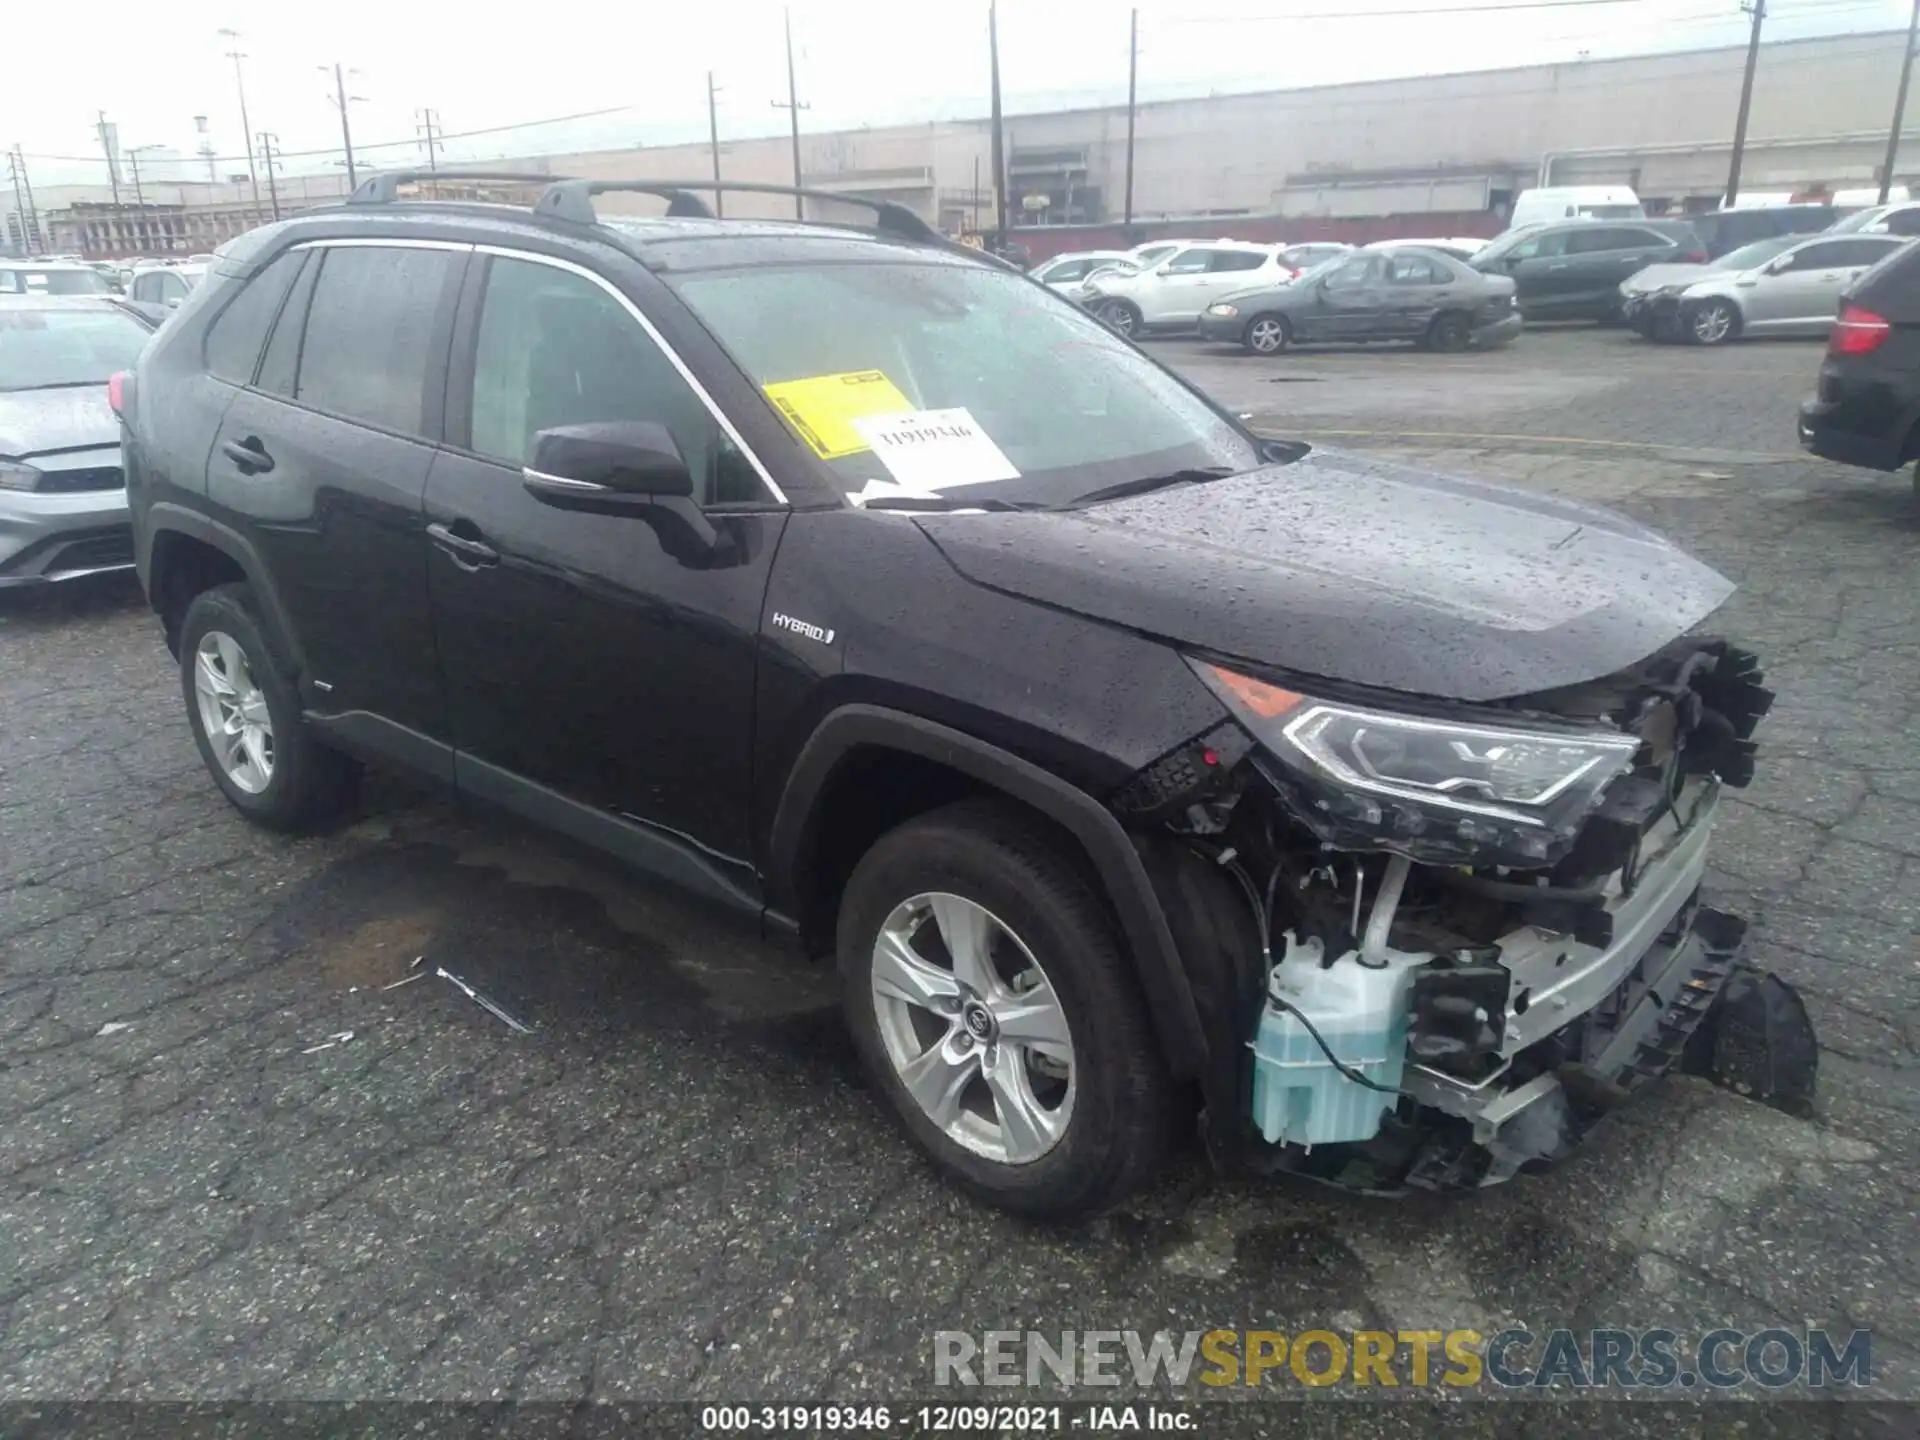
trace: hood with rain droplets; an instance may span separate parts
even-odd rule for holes
[[[977,584],[1155,636],[1292,673],[1467,702],[1507,698],[1600,677],[1639,660],[1710,615],[1734,590],[1731,582],[1649,530],[1613,512],[1511,487],[1435,475],[1352,453],[1317,451],[1295,462],[1067,512],[922,515],[915,520],[954,566]]]

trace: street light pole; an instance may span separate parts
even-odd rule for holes
[[[801,107],[797,97],[797,87],[791,27],[791,10],[788,6],[784,11],[787,68],[789,84],[789,108],[793,177],[794,186],[798,188],[803,185],[798,116]],[[795,196],[796,218],[804,218],[804,203],[802,197]]]
[[[357,187],[357,177],[351,137],[349,113],[349,102],[344,90],[344,73],[342,65],[336,62],[332,67],[336,85],[336,101],[340,114],[346,165],[350,191]]]
[[[717,92],[713,71],[708,71],[707,77],[708,106],[710,127],[710,144],[712,175],[715,183],[714,204],[716,218],[725,215],[722,197],[719,187],[721,181],[720,149],[717,124]]]
[[[991,78],[991,143],[996,217],[995,250],[1004,248],[1007,238],[1005,168],[1001,90],[997,35],[997,4],[989,3],[989,31]]]
[[[1135,160],[1135,133],[1137,82],[1138,33],[1138,8],[1130,11],[1130,37],[1129,78],[1125,167],[1124,225],[1130,226],[1133,218]]]
[[[1920,0],[1915,0],[1910,19],[1899,82],[1878,193],[1878,203],[1886,204],[1889,196],[1907,99],[1916,42],[1916,32],[1920,32]]]
[[[118,167],[109,138],[109,132],[104,110],[97,112],[98,119],[97,128],[104,155],[108,164],[113,203],[116,208],[120,205],[120,196],[118,180]]]
[[[1752,26],[1737,116],[1725,205],[1731,207],[1737,202],[1762,26],[1766,11],[1766,0],[1751,0]]]
[[[274,152],[278,142],[277,136],[269,132],[262,132],[258,137],[262,161],[267,172],[269,194],[273,217],[276,222],[282,218],[277,192],[277,185],[275,174],[276,161]]]
[[[257,172],[255,167],[252,134],[246,105],[242,64],[245,54],[238,48],[239,32],[229,28],[222,28],[217,33],[233,42],[233,48],[226,52],[234,63],[242,129],[243,143],[246,147],[248,168],[252,198],[257,207],[259,199],[259,189]]]

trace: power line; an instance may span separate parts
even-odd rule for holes
[[[1264,14],[1178,16],[1156,19],[1157,25],[1220,24],[1344,20],[1417,16],[1451,17],[1463,14],[1486,13],[1506,13],[1644,3],[1644,0],[1514,0],[1510,3],[1450,5],[1433,7]]]

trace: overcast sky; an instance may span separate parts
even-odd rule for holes
[[[772,133],[785,128],[782,6],[775,0],[610,5],[594,0],[454,6],[390,0],[327,0],[319,5],[153,4],[151,0],[96,0],[86,6],[8,5],[0,88],[0,145],[21,145],[36,185],[105,180],[94,123],[99,109],[118,125],[122,146],[169,145],[190,156],[198,146],[192,116],[206,113],[223,172],[244,169],[234,69],[219,27],[239,28],[251,127],[276,132],[291,174],[336,162],[340,137],[330,64],[346,63],[356,146],[377,164],[417,161],[416,110],[431,106],[446,132],[497,131],[449,142],[447,157],[465,159],[705,138],[706,71],[718,74],[722,138]],[[1565,0],[1490,14],[1513,0],[1139,0],[1141,99],[1452,71],[1743,42],[1748,23],[1735,0]],[[822,129],[987,113],[986,5],[965,0],[796,0],[792,13],[804,128]],[[1003,86],[1009,112],[1125,100],[1129,0],[1006,0],[999,6]],[[1769,39],[1893,28],[1906,24],[1909,0],[1770,0]],[[606,110],[562,123],[526,124]]]

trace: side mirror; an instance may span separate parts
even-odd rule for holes
[[[178,309],[181,303],[181,297],[177,296],[170,296],[162,302],[167,309],[171,310]]]
[[[537,499],[556,508],[596,514],[640,517],[656,531],[664,550],[682,563],[701,568],[711,563],[719,546],[718,532],[693,500],[693,479],[681,451],[667,428],[654,422],[599,422],[550,428],[536,433],[530,457],[522,472],[524,487]]]
[[[1786,273],[1793,268],[1794,256],[1783,256],[1769,262],[1763,267],[1762,273],[1769,276],[1774,276]]]
[[[1166,276],[1172,274],[1172,262],[1170,261],[1162,264],[1155,269],[1154,274],[1161,276]]]

